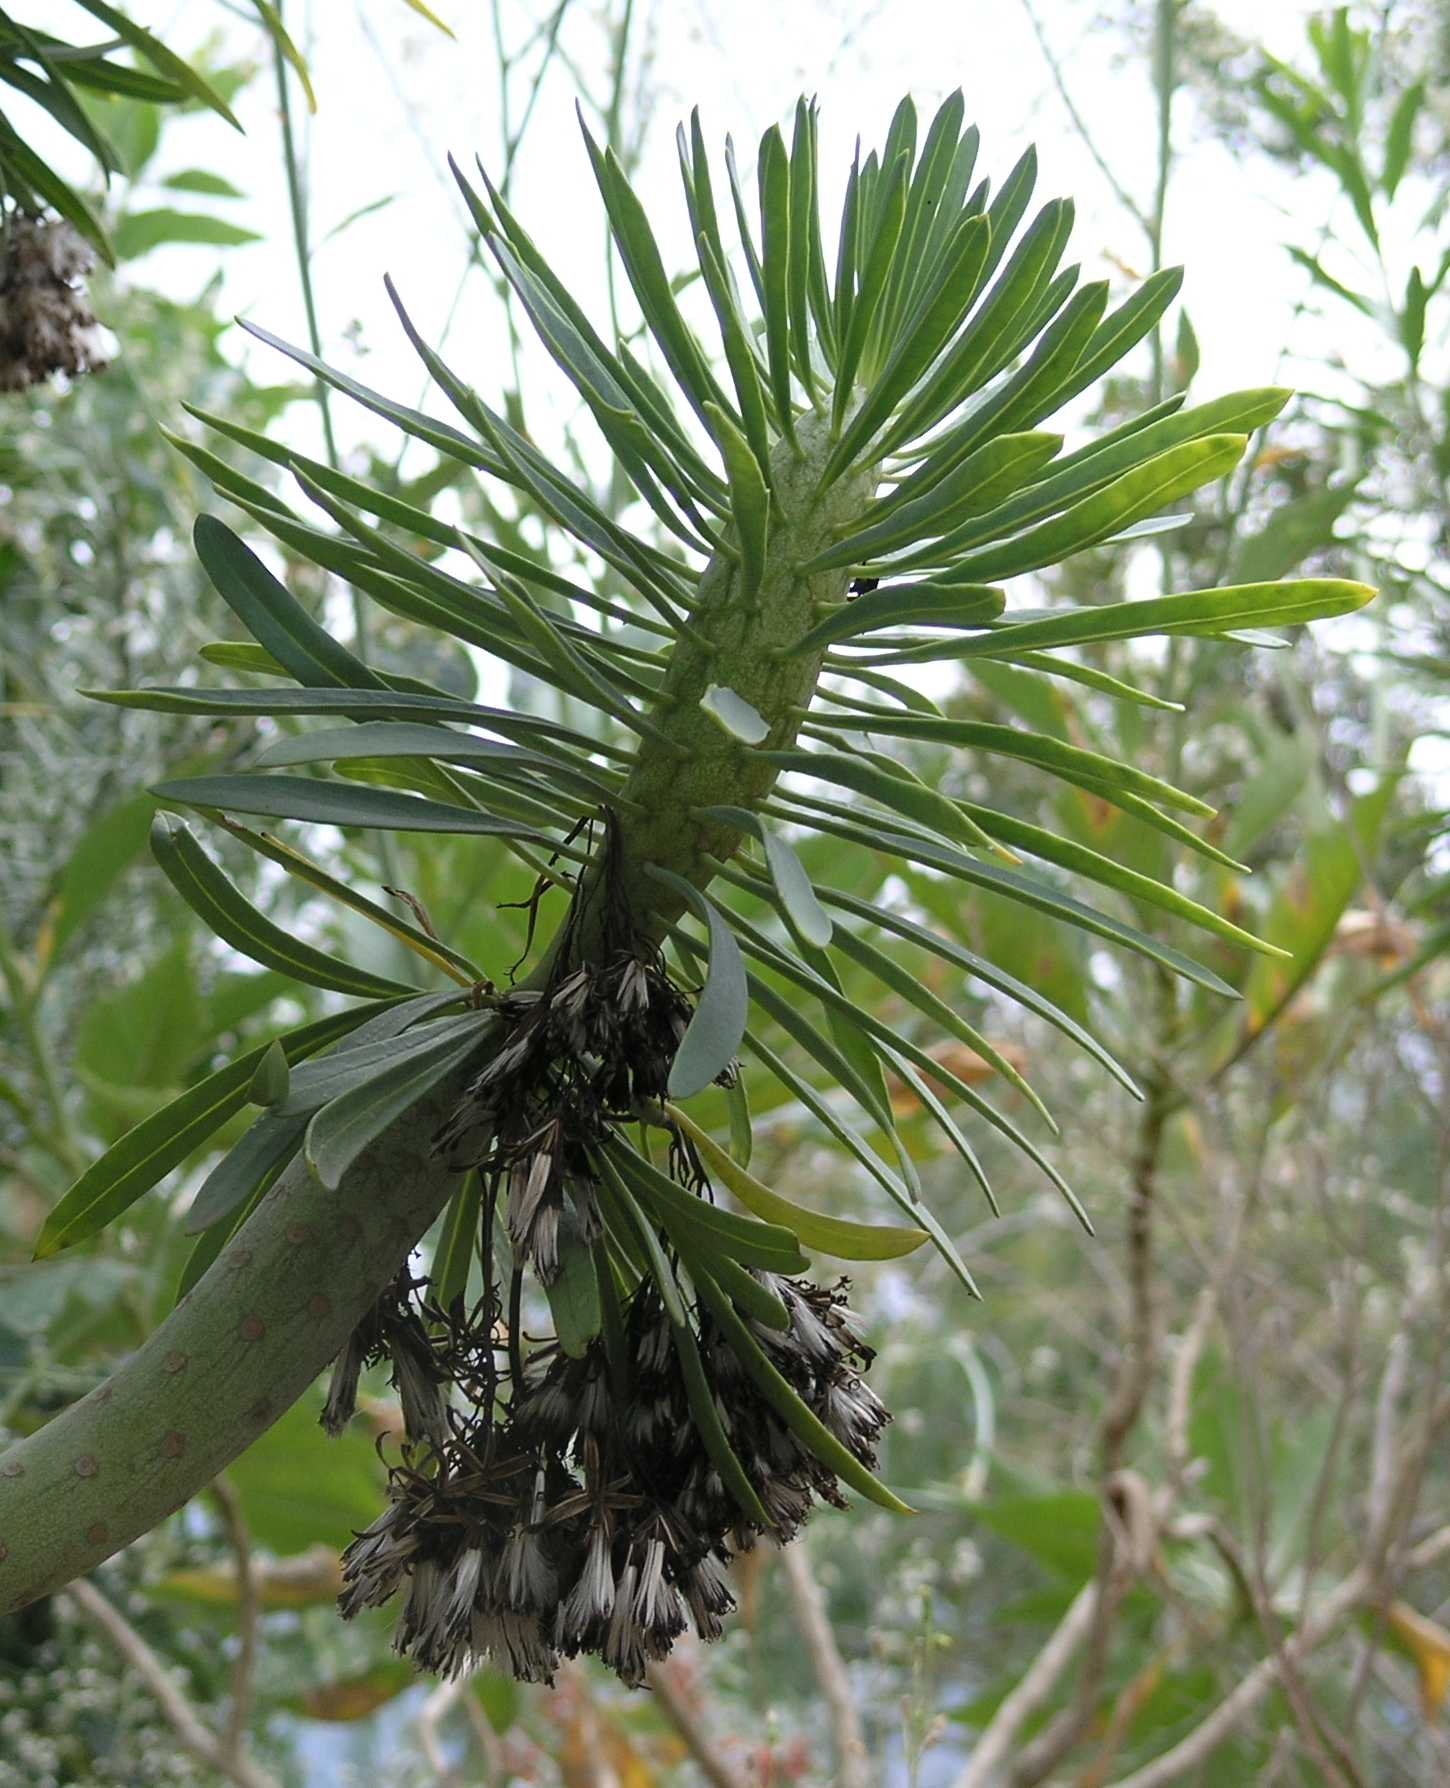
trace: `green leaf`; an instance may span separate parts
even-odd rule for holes
[[[1376,591],[1369,585],[1334,579],[1303,579],[1280,582],[1254,583],[1064,611],[1042,619],[1012,622],[991,633],[964,642],[953,656],[1011,658],[1024,649],[1041,650],[1164,634],[1187,633],[1219,634],[1236,627],[1297,625],[1358,610],[1374,598]]]
[[[479,1243],[482,1206],[482,1182],[477,1172],[470,1172],[450,1198],[431,1264],[429,1276],[434,1297],[445,1310],[466,1293],[474,1252]]]
[[[261,1058],[248,1090],[250,1102],[259,1106],[268,1107],[280,1104],[287,1098],[290,1081],[290,1073],[286,1053],[275,1039]]]
[[[889,772],[865,757],[835,751],[763,751],[759,755],[783,773],[811,777],[852,790],[946,838],[972,847],[980,842],[980,830],[971,824],[956,804],[922,782]]]
[[[203,77],[147,30],[105,0],[75,0],[78,4],[146,58],[161,75],[170,79],[202,104],[220,115],[240,132],[242,127],[223,98]]]
[[[230,247],[261,240],[259,233],[210,214],[189,213],[163,207],[129,214],[120,220],[112,234],[116,253],[121,260],[136,259],[160,246],[184,244]]]
[[[84,198],[48,166],[12,128],[0,112],[0,171],[6,175],[8,184],[23,183],[71,224],[93,247],[107,266],[115,267],[115,253],[103,226]]]
[[[769,498],[763,469],[744,434],[716,404],[706,404],[706,412],[722,454],[729,484],[732,516],[740,548],[742,579],[741,596],[751,599],[759,589],[766,563]]]
[[[696,1289],[722,1330],[739,1363],[784,1424],[797,1436],[813,1455],[862,1496],[895,1514],[909,1514],[915,1512],[894,1495],[823,1425],[774,1366],[718,1286],[704,1274],[696,1280]]]
[[[150,795],[132,795],[96,818],[81,835],[59,875],[35,949],[42,970],[63,958],[67,945],[97,909],[120,877],[144,849],[155,807]]]
[[[350,885],[329,874],[298,850],[267,834],[257,833],[235,821],[222,819],[227,830],[260,855],[277,864],[289,874],[362,915],[465,988],[485,979],[480,968],[468,957],[366,897]]]
[[[307,63],[285,28],[280,12],[269,0],[252,0],[266,27],[286,60],[292,67],[303,89],[309,112],[316,114],[317,102]]]
[[[755,1489],[726,1435],[712,1389],[703,1367],[694,1334],[686,1322],[672,1324],[671,1331],[694,1426],[716,1470],[745,1516],[765,1531],[770,1531],[771,1523]]]
[[[730,927],[706,896],[681,877],[653,865],[645,865],[652,877],[682,896],[707,924],[709,943],[709,964],[705,985],[670,1069],[668,1088],[672,1098],[687,1098],[699,1093],[730,1068],[737,1055],[744,1032],[749,1000],[743,964]]]
[[[790,924],[805,942],[820,947],[829,943],[832,935],[831,920],[817,898],[809,877],[795,852],[778,831],[750,810],[727,806],[700,809],[700,816],[731,826],[756,838],[763,847],[768,868]]]
[[[228,1467],[228,1481],[239,1497],[247,1527],[255,1544],[277,1555],[295,1554],[321,1543],[334,1550],[374,1520],[386,1497],[386,1470],[364,1425],[358,1424],[333,1440],[318,1425],[322,1398],[315,1394],[297,1403]]]
[[[221,175],[205,169],[187,169],[165,178],[159,183],[165,188],[225,198],[241,199],[247,196],[243,191]]]
[[[794,439],[789,281],[791,250],[790,169],[779,127],[771,126],[762,136],[757,159],[762,247],[761,270],[764,283],[763,302],[766,347],[771,391],[780,427],[788,438]]]
[[[729,1255],[735,1261],[767,1271],[789,1274],[806,1270],[809,1263],[803,1259],[795,1233],[787,1227],[730,1212],[683,1188],[628,1145],[617,1141],[605,1151],[634,1194],[674,1236],[693,1237],[704,1249]]]
[[[312,779],[248,775],[199,776],[158,785],[151,791],[163,804],[289,818],[336,826],[510,837],[547,843],[546,838],[538,832],[477,811],[380,789],[349,787]]]
[[[36,1241],[35,1259],[45,1259],[99,1231],[148,1191],[246,1105],[254,1073],[270,1045],[264,1043],[193,1086],[131,1129],[85,1171],[49,1214]],[[374,1004],[339,1013],[283,1035],[279,1040],[289,1061],[295,1063],[347,1033],[381,1008]]]
[[[355,967],[301,941],[260,913],[212,862],[185,823],[167,814],[157,814],[151,828],[151,852],[176,890],[216,935],[252,960],[308,984],[364,997],[379,997],[411,991],[404,983]]]
[[[957,879],[1003,895],[1158,962],[1191,981],[1227,998],[1238,999],[1237,991],[1214,972],[1160,940],[1063,893],[1047,881],[973,858],[951,847],[909,835],[867,828],[853,823],[822,817],[808,821],[820,830],[941,870]]]
[[[1426,84],[1419,79],[1405,89],[1396,103],[1387,132],[1381,185],[1386,197],[1392,199],[1410,163],[1413,145],[1414,125],[1427,96]]]
[[[297,682],[314,687],[339,685],[354,689],[382,689],[380,678],[313,620],[249,547],[234,532],[213,515],[199,515],[192,530],[196,551],[211,582],[259,644],[287,669]]]
[[[320,1107],[307,1126],[305,1148],[308,1162],[325,1187],[335,1188],[349,1167],[376,1137],[458,1067],[478,1048],[484,1014],[461,1037],[452,1027],[419,1047],[402,1051],[394,1063]]]
[[[844,1260],[877,1260],[898,1258],[913,1251],[929,1239],[925,1230],[859,1223],[814,1212],[770,1190],[746,1171],[679,1107],[671,1103],[665,1107],[671,1121],[691,1139],[708,1171],[730,1190],[745,1207],[759,1217],[794,1231],[804,1246]]]
[[[233,1214],[276,1176],[301,1148],[307,1120],[285,1119],[269,1113],[258,1119],[206,1178],[187,1213],[183,1227],[186,1233],[196,1235]]]
[[[944,582],[982,584],[1051,565],[1096,544],[1208,482],[1227,475],[1241,458],[1248,442],[1244,435],[1219,435],[1186,442],[1133,469],[1056,516],[1008,542],[954,560]],[[945,563],[953,549],[950,537],[911,556],[909,563]]]
[[[572,1211],[565,1209],[560,1216],[558,1273],[544,1285],[557,1339],[563,1352],[571,1358],[582,1358],[601,1329],[602,1313],[594,1257],[590,1247],[580,1236],[577,1221]]]
[[[1307,557],[1330,546],[1334,540],[1334,524],[1357,495],[1353,484],[1315,489],[1276,508],[1262,527],[1241,537],[1233,560],[1232,577],[1239,583],[1256,583],[1281,578],[1301,564]]]
[[[937,625],[955,630],[979,627],[1003,614],[1006,594],[995,587],[948,584],[925,580],[915,583],[884,586],[846,602],[807,632],[788,654],[802,655],[894,625],[907,624]]]

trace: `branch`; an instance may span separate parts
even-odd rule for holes
[[[239,1754],[231,1754],[203,1724],[146,1641],[93,1583],[80,1578],[65,1591],[77,1611],[108,1639],[127,1665],[142,1679],[184,1750],[240,1788],[280,1788],[275,1779]]]
[[[838,1788],[871,1788],[869,1761],[857,1707],[857,1701],[831,1627],[825,1598],[802,1545],[793,1542],[778,1550],[790,1590],[796,1621],[810,1656],[818,1685],[830,1711],[838,1769]]]
[[[464,1068],[381,1134],[331,1192],[298,1159],[167,1321],[98,1388],[0,1456],[0,1613],[17,1609],[89,1571],[195,1496],[293,1404],[341,1349],[355,1325],[442,1207],[459,1178],[431,1156],[431,1136],[457,1100],[468,1072]]]
[[[1095,1578],[1083,1586],[1023,1677],[999,1707],[973,1748],[967,1767],[956,1780],[953,1788],[992,1788],[1023,1727],[1049,1699],[1066,1668],[1094,1624],[1100,1586]]]
[[[252,1556],[250,1537],[237,1493],[224,1478],[217,1478],[210,1488],[221,1512],[236,1563],[238,1590],[238,1622],[239,1648],[232,1672],[232,1701],[222,1745],[227,1755],[234,1758],[241,1756],[254,1702],[256,1652],[260,1620],[260,1594]]]
[[[719,1753],[696,1717],[695,1712],[676,1679],[676,1670],[667,1664],[652,1663],[647,1666],[646,1679],[688,1753],[711,1788],[746,1788],[745,1784]]]

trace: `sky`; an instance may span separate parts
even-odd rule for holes
[[[673,144],[674,123],[699,103],[708,141],[732,132],[747,167],[762,129],[787,117],[799,92],[820,96],[823,168],[840,185],[856,134],[879,143],[898,97],[909,90],[925,113],[958,84],[983,138],[982,168],[1000,178],[1031,141],[1040,154],[1039,198],[1070,192],[1079,204],[1074,248],[1088,278],[1109,276],[1119,297],[1147,263],[1142,231],[1115,200],[1059,99],[1022,0],[730,0],[635,0],[632,96],[643,96],[650,117],[637,182],[667,251],[679,263],[689,252]],[[457,39],[444,38],[399,0],[291,0],[284,16],[310,58],[320,109],[309,119],[302,104],[314,243],[363,206],[391,199],[318,248],[315,275],[326,356],[395,396],[419,392],[419,369],[390,309],[381,276],[392,273],[415,320],[435,342],[455,308],[447,354],[480,390],[498,389],[506,344],[499,312],[482,292],[457,293],[467,253],[461,202],[446,173],[448,152],[468,166],[477,152],[496,177],[503,158],[493,7],[484,0],[436,0]],[[1223,149],[1197,141],[1177,166],[1169,205],[1166,258],[1186,265],[1184,302],[1200,336],[1202,393],[1275,381],[1301,281],[1283,255],[1285,195],[1262,189]],[[199,166],[226,173],[249,197],[223,210],[264,239],[225,257],[224,304],[292,341],[306,336],[290,243],[274,84],[267,70],[241,94],[245,139],[210,117],[192,117],[167,131],[155,174]],[[559,33],[561,50],[538,97],[515,171],[515,209],[573,285],[600,296],[600,214],[572,106],[581,83],[603,98],[607,40],[597,21],[606,7],[573,4]],[[1084,0],[1035,0],[1041,21],[1099,150],[1122,184],[1146,204],[1154,170],[1154,121],[1148,68],[1125,59],[1127,39]],[[265,52],[261,33],[230,0],[137,0],[132,10],[185,50],[211,30],[238,56]],[[1301,43],[1305,0],[1219,0],[1219,16],[1288,55]],[[136,264],[136,277],[185,293],[209,279],[217,257],[205,248],[166,248]],[[548,0],[500,0],[505,45],[516,49],[550,10]],[[285,364],[238,341],[237,352],[265,382],[285,376]],[[371,425],[352,411],[338,416],[342,445]],[[524,102],[535,49],[514,79],[514,117]],[[1297,205],[1330,204],[1325,194],[1296,193]],[[79,13],[69,0],[52,0],[57,19]],[[156,192],[152,202],[178,204],[177,194]]]
[[[1122,206],[1059,93],[1032,18],[1066,77],[1082,125],[1116,182],[1147,208],[1156,169],[1154,99],[1148,58],[1129,28],[1150,0],[662,0],[633,0],[624,126],[640,153],[634,179],[671,266],[692,258],[673,142],[675,126],[698,103],[708,143],[733,133],[748,186],[760,132],[789,117],[798,93],[820,98],[822,183],[835,201],[857,136],[879,145],[898,97],[910,91],[925,117],[958,84],[983,138],[979,169],[1000,180],[1030,142],[1039,152],[1038,202],[1065,192],[1078,204],[1072,251],[1087,279],[1108,278],[1117,303],[1149,267],[1144,231]],[[471,172],[474,154],[499,178],[505,123],[497,44],[516,62],[506,93],[513,128],[527,105],[553,0],[433,0],[457,35],[444,37],[402,0],[285,0],[284,18],[308,56],[319,104],[311,116],[293,84],[294,114],[304,155],[323,357],[394,398],[449,413],[427,383],[383,290],[391,273],[414,322],[467,382],[496,397],[512,379],[503,311],[473,272],[463,203],[446,170],[450,152]],[[1311,377],[1319,387],[1345,311],[1324,323],[1285,244],[1314,242],[1342,204],[1328,175],[1289,176],[1259,156],[1242,160],[1202,130],[1191,93],[1180,95],[1175,121],[1176,156],[1166,215],[1165,261],[1185,266],[1182,300],[1201,347],[1194,397]],[[564,0],[555,54],[529,114],[510,189],[514,210],[593,317],[606,324],[602,213],[573,109],[581,92],[595,131],[608,88],[609,29],[628,0]],[[260,234],[258,243],[222,255],[222,307],[302,344],[306,326],[290,231],[275,81],[266,65],[236,102],[245,136],[201,113],[168,127],[139,205],[192,203],[159,180],[195,166],[225,173],[247,197],[216,209]],[[131,11],[184,53],[210,36],[225,59],[269,58],[269,45],[246,0],[131,0]],[[1302,57],[1311,0],[1217,0],[1198,9],[1289,60]],[[219,264],[210,247],[166,247],[133,264],[135,279],[181,296],[201,290]],[[534,349],[529,424],[542,436],[574,414],[573,392]],[[333,405],[343,463],[363,442],[391,447],[393,431],[353,404]],[[291,363],[237,331],[224,345],[260,384],[289,380]],[[298,403],[277,426],[303,450],[321,449],[316,408]],[[56,32],[90,38],[95,26],[71,0],[45,0]],[[1437,770],[1450,772],[1449,753],[1424,741]],[[1369,326],[1360,353],[1386,350]]]

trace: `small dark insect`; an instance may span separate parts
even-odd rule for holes
[[[853,579],[849,586],[849,594],[853,596],[865,594],[875,590],[879,585],[881,579],[874,577]]]

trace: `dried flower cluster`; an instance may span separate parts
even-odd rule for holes
[[[464,1411],[442,1400],[443,1358],[428,1342],[425,1321],[393,1293],[371,1328],[392,1354],[400,1396],[422,1424],[391,1474],[388,1507],[344,1554],[343,1615],[405,1595],[394,1644],[424,1669],[450,1675],[487,1659],[527,1681],[550,1681],[561,1657],[593,1652],[630,1684],[641,1682],[648,1662],[664,1657],[688,1626],[707,1642],[721,1636],[722,1618],[734,1605],[726,1577],[727,1563],[764,1533],[784,1542],[796,1532],[817,1497],[840,1503],[838,1481],[770,1409],[708,1312],[695,1310],[688,1338],[678,1335],[647,1279],[624,1306],[624,1359],[612,1363],[601,1340],[571,1359],[552,1341],[534,1351],[504,1403]],[[873,1465],[887,1412],[860,1376],[872,1356],[850,1327],[843,1291],[760,1275],[789,1311],[789,1329],[750,1325],[761,1347],[828,1429],[865,1464]],[[757,1496],[765,1520],[746,1514],[721,1478],[686,1389],[681,1347],[696,1348],[718,1419]],[[431,1388],[408,1391],[409,1375]],[[338,1375],[356,1375],[346,1356]]]
[[[525,1681],[551,1680],[561,1658],[592,1652],[634,1685],[687,1629],[714,1640],[732,1603],[726,1567],[763,1534],[788,1541],[819,1499],[841,1501],[837,1471],[795,1430],[813,1423],[869,1470],[888,1414],[860,1376],[872,1356],[850,1326],[844,1291],[708,1257],[682,1272],[669,1241],[614,1175],[624,1127],[647,1113],[659,1125],[671,1067],[692,1013],[656,948],[633,933],[617,884],[617,838],[606,820],[602,876],[573,902],[543,985],[503,995],[490,1052],[434,1146],[481,1177],[482,1297],[444,1310],[404,1276],[382,1297],[338,1360],[323,1422],[334,1433],[350,1418],[362,1368],[390,1360],[407,1430],[402,1459],[390,1473],[388,1507],[345,1553],[343,1615],[404,1597],[395,1644],[421,1668],[450,1675],[488,1657]],[[526,1269],[551,1289],[568,1269],[599,1290],[598,1331],[524,1344],[522,1286]],[[669,1174],[680,1195],[710,1201],[713,1192],[693,1145],[674,1133]],[[513,1261],[504,1286],[496,1281],[494,1230],[503,1215]],[[787,1386],[795,1421],[778,1412]]]
[[[107,363],[102,330],[88,304],[84,282],[94,264],[94,253],[67,221],[12,211],[5,217],[3,246],[0,250],[0,391],[21,391],[43,382],[56,372],[74,376],[102,369]]]

